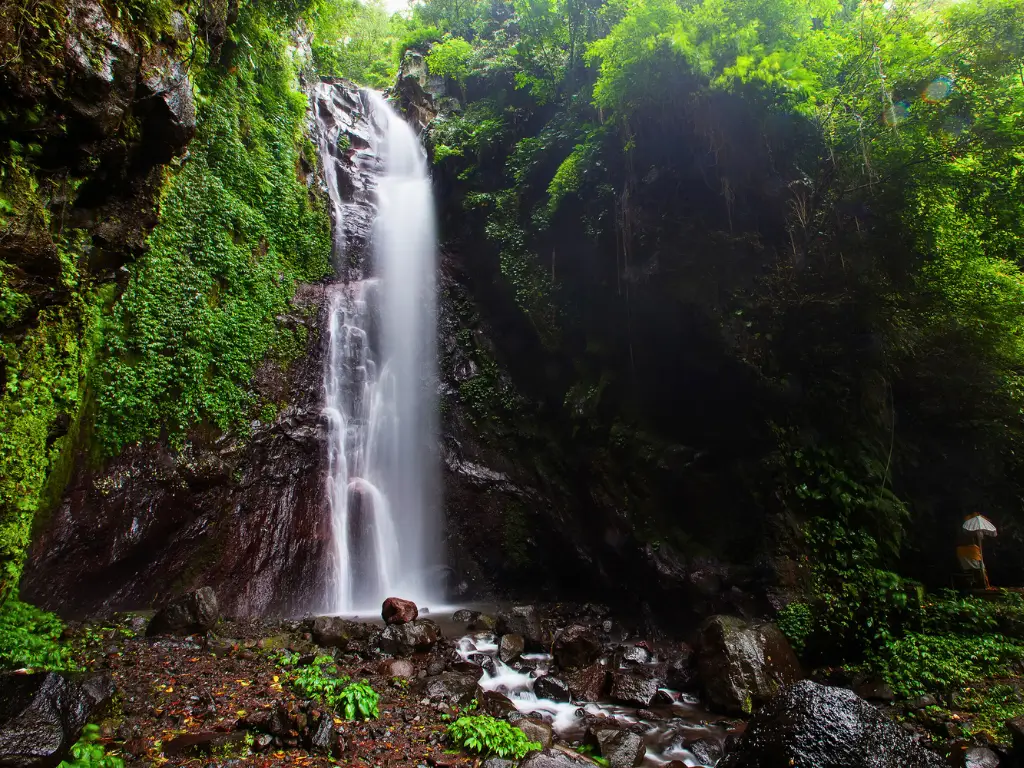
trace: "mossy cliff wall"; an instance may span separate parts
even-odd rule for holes
[[[0,169],[0,600],[15,587],[36,520],[36,562],[59,560],[69,569],[94,566],[84,552],[66,551],[53,536],[63,518],[84,541],[101,542],[100,563],[126,570],[116,537],[94,515],[73,513],[89,493],[107,494],[126,482],[125,464],[139,463],[139,452],[186,465],[196,446],[219,440],[237,445],[274,420],[288,399],[288,373],[316,342],[307,327],[316,310],[315,292],[295,293],[301,281],[316,281],[330,272],[330,222],[316,176],[316,154],[306,132],[307,99],[300,89],[300,62],[288,39],[302,9],[273,3],[208,3],[198,11],[169,2],[116,3],[56,2],[6,8],[0,28],[0,100],[4,105]],[[25,586],[30,594],[42,588],[30,573]],[[135,519],[132,536],[148,523]],[[194,474],[210,478],[209,467]]]

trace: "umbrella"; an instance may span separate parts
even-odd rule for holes
[[[985,517],[979,514],[975,514],[967,519],[963,524],[963,529],[971,532],[975,532],[980,536],[990,535],[997,536],[997,530],[993,523]]]

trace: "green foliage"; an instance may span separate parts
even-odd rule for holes
[[[358,84],[380,89],[392,85],[397,70],[398,58],[405,50],[404,41],[399,52],[399,41],[406,28],[405,22],[398,16],[389,16],[383,4],[377,0],[317,0],[309,15],[313,30],[312,53],[317,75],[348,78]]]
[[[318,701],[333,709],[338,709],[343,703],[347,707],[349,698],[344,695],[349,678],[338,674],[332,657],[320,654],[309,664],[298,668],[291,678],[291,685],[299,694],[307,698]],[[293,663],[297,657],[285,656],[286,664]]]
[[[881,652],[872,655],[869,660],[871,667],[881,673],[897,695],[909,698],[932,692],[944,692],[967,683],[1014,672],[1024,657],[1024,644],[996,634],[982,635],[965,635],[952,632],[939,635],[932,635],[910,632],[902,638],[891,640]]]
[[[785,606],[776,617],[776,623],[782,632],[786,635],[797,654],[802,654],[806,646],[806,642],[814,627],[814,618],[811,607],[806,602],[794,601]]]
[[[450,78],[464,88],[465,82],[471,71],[471,59],[473,52],[473,46],[463,39],[456,37],[449,37],[442,41],[434,44],[426,58],[426,62],[431,73],[443,77]]]
[[[72,669],[74,665],[68,648],[60,643],[64,625],[57,616],[20,601],[13,597],[6,600],[0,607],[0,671],[26,667],[35,669],[56,670]]]
[[[446,735],[453,744],[466,750],[484,755],[495,755],[503,758],[522,759],[529,751],[541,749],[540,743],[529,741],[524,733],[507,722],[487,715],[462,716],[447,726]]]
[[[287,58],[286,41],[253,6],[238,21],[247,44],[231,74],[211,71],[198,81],[201,98],[200,125],[189,159],[170,182],[161,202],[161,220],[149,239],[150,253],[133,267],[128,285],[115,307],[107,332],[109,348],[99,395],[98,429],[103,445],[113,454],[124,445],[156,437],[162,432],[179,442],[190,425],[205,420],[220,428],[242,428],[262,410],[249,386],[255,366],[264,358],[275,335],[275,317],[285,311],[297,280],[315,280],[327,273],[331,244],[327,213],[295,176],[307,108],[305,99],[296,89],[295,74]]]
[[[343,712],[346,719],[352,720],[358,717],[364,720],[377,718],[379,714],[378,702],[380,697],[369,685],[365,679],[361,681],[349,683],[340,693],[339,700],[343,705]]]
[[[106,754],[106,749],[100,742],[100,727],[94,724],[87,724],[80,739],[71,749],[71,760],[62,761],[57,768],[124,768],[124,761],[118,757]]]

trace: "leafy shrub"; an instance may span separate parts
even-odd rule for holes
[[[307,698],[320,701],[333,709],[337,709],[344,702],[343,691],[345,684],[349,682],[349,677],[342,675],[338,675],[331,656],[321,655],[315,658],[311,664],[300,668],[297,672],[293,674],[291,683],[296,692]],[[296,657],[288,655],[286,663],[293,662]]]
[[[473,53],[473,46],[464,39],[454,37],[433,45],[426,59],[431,74],[449,78],[463,87],[471,71],[470,60]]]
[[[67,669],[73,666],[68,648],[59,644],[59,639],[63,630],[63,624],[57,616],[12,598],[5,602],[0,609],[0,669],[13,669],[23,667],[46,669]]]
[[[407,36],[403,38],[399,46],[399,58],[403,57],[408,50],[426,50],[429,45],[442,39],[443,33],[434,26],[429,26],[425,27],[418,27],[409,32]]]
[[[124,762],[118,757],[106,754],[105,747],[99,742],[100,734],[99,726],[92,724],[87,724],[80,739],[71,749],[72,760],[63,760],[57,768],[124,768]]]
[[[338,696],[338,701],[344,705],[343,712],[345,718],[351,720],[356,718],[357,713],[361,719],[373,719],[379,716],[378,702],[380,697],[369,685],[365,679],[357,683],[353,682],[346,686]]]
[[[908,633],[905,637],[891,642],[881,651],[869,659],[871,666],[881,672],[895,693],[908,698],[921,695],[930,691],[944,691],[960,685],[986,677],[1008,673],[1024,659],[1024,644],[1007,639],[999,635],[966,636],[953,634],[935,635]]]
[[[792,602],[781,610],[776,618],[776,623],[788,639],[797,653],[801,654],[805,647],[807,638],[813,628],[813,617],[810,606],[803,602]]]
[[[542,749],[538,742],[530,742],[522,731],[505,722],[488,715],[462,716],[449,725],[446,732],[448,738],[455,745],[471,751],[486,755],[496,755],[503,758],[520,759],[530,751]]]

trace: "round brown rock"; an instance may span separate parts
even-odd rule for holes
[[[382,617],[386,624],[403,624],[415,621],[418,617],[418,608],[414,602],[400,598],[394,597],[389,597],[384,602],[382,608]]]

